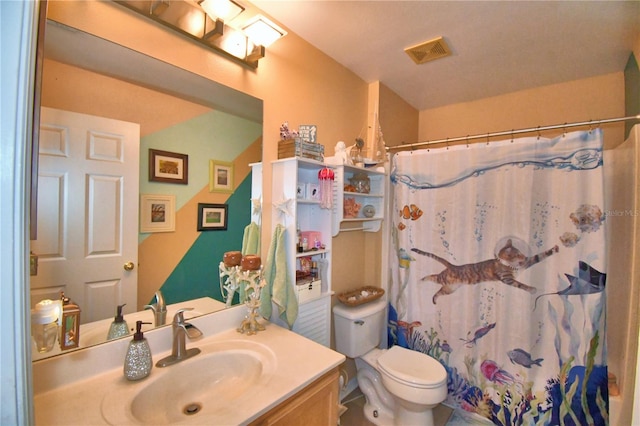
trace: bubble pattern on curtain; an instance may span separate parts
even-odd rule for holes
[[[393,206],[390,287],[389,342],[431,355],[444,365],[448,374],[448,397],[445,404],[485,418],[498,425],[560,425],[608,424],[608,400],[605,329],[605,286],[606,276],[602,144],[601,129],[584,132],[572,132],[550,139],[532,137],[504,141],[399,153],[393,156],[391,174]]]

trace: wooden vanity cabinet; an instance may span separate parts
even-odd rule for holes
[[[249,424],[255,426],[277,425],[282,426],[298,426],[303,425],[316,426],[334,426],[338,424],[339,382],[339,369],[337,367],[315,381],[298,393]]]

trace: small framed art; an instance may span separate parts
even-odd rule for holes
[[[228,216],[228,206],[225,204],[216,204],[198,203],[198,216],[197,231],[227,230]]]
[[[163,232],[170,232],[175,231],[175,195],[141,194],[140,203],[140,233]]]
[[[210,160],[210,174],[209,178],[210,183],[209,186],[210,192],[218,192],[233,193],[234,189],[234,182],[233,163],[214,160]]]
[[[188,184],[188,155],[153,149],[149,149],[149,181],[154,181],[158,182],[182,184]]]

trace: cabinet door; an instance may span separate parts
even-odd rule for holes
[[[272,425],[284,426],[321,425],[333,426],[338,424],[339,375],[338,368],[331,371],[288,400],[278,406],[250,424],[263,426]]]

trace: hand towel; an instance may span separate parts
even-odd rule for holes
[[[272,301],[278,308],[278,315],[291,329],[298,315],[298,303],[288,269],[286,254],[285,227],[279,223],[275,228],[266,262],[264,272],[264,277],[266,284],[262,289],[261,298],[261,315],[267,319],[271,317],[272,309]]]
[[[259,255],[260,247],[260,228],[255,222],[251,222],[250,224],[246,226],[244,230],[242,246],[241,253],[244,255]]]

